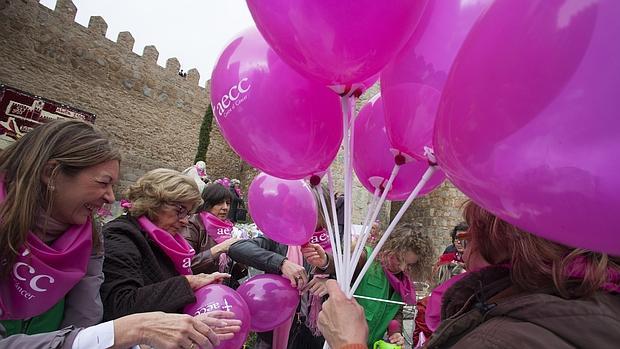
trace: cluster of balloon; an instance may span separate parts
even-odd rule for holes
[[[569,1],[535,1],[503,0],[494,2],[472,27],[460,50],[444,87],[434,133],[434,142],[438,163],[452,182],[473,200],[502,218],[529,232],[569,245],[620,255],[620,242],[614,229],[616,215],[620,208],[620,176],[616,158],[620,151],[620,98],[616,95],[620,88],[620,46],[613,43],[620,32],[620,2],[615,0]]]
[[[250,213],[257,226],[265,235],[278,242],[290,245],[302,245],[308,242],[313,235],[317,224],[318,208],[312,192],[308,184],[303,180],[286,180],[261,173],[255,177],[249,188],[248,195],[248,204]]]
[[[361,183],[370,193],[374,193],[375,189],[384,187],[390,176],[395,163],[395,156],[391,150],[391,146],[388,139],[386,130],[382,97],[378,94],[371,99],[360,111],[355,123],[355,134],[353,152],[353,166],[356,174]],[[428,167],[428,160],[416,160],[405,163],[403,159],[398,173],[394,180],[390,189],[387,194],[387,200],[404,201],[413,190]],[[425,185],[419,195],[425,195],[441,184],[446,177],[439,170]]]
[[[194,316],[219,310],[224,311],[229,311],[235,313],[235,319],[241,320],[241,330],[231,339],[221,341],[217,349],[238,349],[242,347],[250,331],[251,315],[248,305],[244,299],[234,290],[222,284],[212,284],[203,287],[195,291],[196,302],[188,305],[184,308],[184,313]]]

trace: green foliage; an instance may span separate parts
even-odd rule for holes
[[[213,119],[213,113],[212,108],[210,103],[207,109],[200,129],[198,146],[194,162],[195,163],[199,161],[206,161],[206,156],[208,148],[210,141],[210,134],[212,129]]]

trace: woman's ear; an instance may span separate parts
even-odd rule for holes
[[[41,181],[46,185],[50,185],[50,183],[53,179],[52,178],[55,172],[55,171],[59,164],[57,160],[49,160],[44,166],[41,175]]]

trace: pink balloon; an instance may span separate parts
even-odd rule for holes
[[[327,86],[341,86],[347,90],[351,90],[351,85],[365,80],[378,73],[395,55],[404,45],[413,32],[428,0],[394,0],[387,2],[372,0],[349,0],[331,1],[301,0],[297,1],[283,0],[247,0],[248,6],[258,28],[272,48],[289,64],[300,73]]]
[[[252,277],[240,286],[237,291],[244,299],[248,305],[251,315],[251,323],[250,328],[252,331],[261,332],[269,331],[281,325],[287,320],[293,316],[299,303],[300,297],[299,292],[296,288],[292,287],[289,280],[278,275],[268,274],[263,274]]]
[[[394,156],[390,149],[384,121],[384,110],[381,96],[377,94],[361,109],[355,122],[353,156],[353,167],[358,178],[362,184],[369,192],[374,193],[377,186],[384,186],[390,177],[393,168],[395,164]],[[428,167],[428,161],[420,161],[407,162],[400,167],[399,171],[387,196],[388,200],[401,201],[406,200],[417,184]],[[445,180],[445,175],[438,169],[422,189],[419,196],[425,195],[437,187]]]
[[[490,4],[493,0],[479,0],[475,1],[465,0],[429,0],[428,4],[418,26],[406,45],[381,73],[381,90],[384,101],[387,133],[393,148],[415,159],[425,159],[424,148],[432,146],[432,135],[440,97],[454,59],[472,25],[480,15]]]
[[[218,310],[225,311],[229,311],[235,313],[235,319],[242,320],[241,329],[232,339],[221,341],[219,346],[214,347],[217,349],[238,349],[242,347],[250,331],[250,312],[244,299],[234,290],[221,284],[210,284],[195,291],[196,303],[187,305],[184,309],[184,313],[194,316]]]
[[[230,43],[219,58],[212,75],[212,104],[216,119],[224,137],[238,154],[251,165],[279,178],[298,179],[327,169],[336,156],[343,137],[342,119],[339,98],[325,87],[302,77],[282,61],[262,38],[256,29],[247,29]]]
[[[291,180],[281,179],[262,173],[255,177],[249,188],[248,197],[249,210],[252,218],[260,230],[267,236],[273,240],[288,245],[302,245],[308,242],[314,233],[317,223],[317,206],[313,195],[308,185],[304,180]]]
[[[527,1],[497,0],[475,24],[461,48],[444,89],[434,134],[435,150],[439,164],[453,183],[476,202],[506,220],[529,232],[569,245],[620,255],[620,240],[614,228],[620,207],[620,167],[616,159],[620,151],[620,97],[620,46],[616,43],[620,31],[620,2],[615,0],[569,1],[549,0]]]

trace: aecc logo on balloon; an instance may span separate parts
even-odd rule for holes
[[[248,78],[242,78],[238,84],[232,86],[228,91],[215,106],[219,117],[227,117],[230,113],[233,110],[247,99],[247,95],[246,94],[252,85],[248,82]]]

